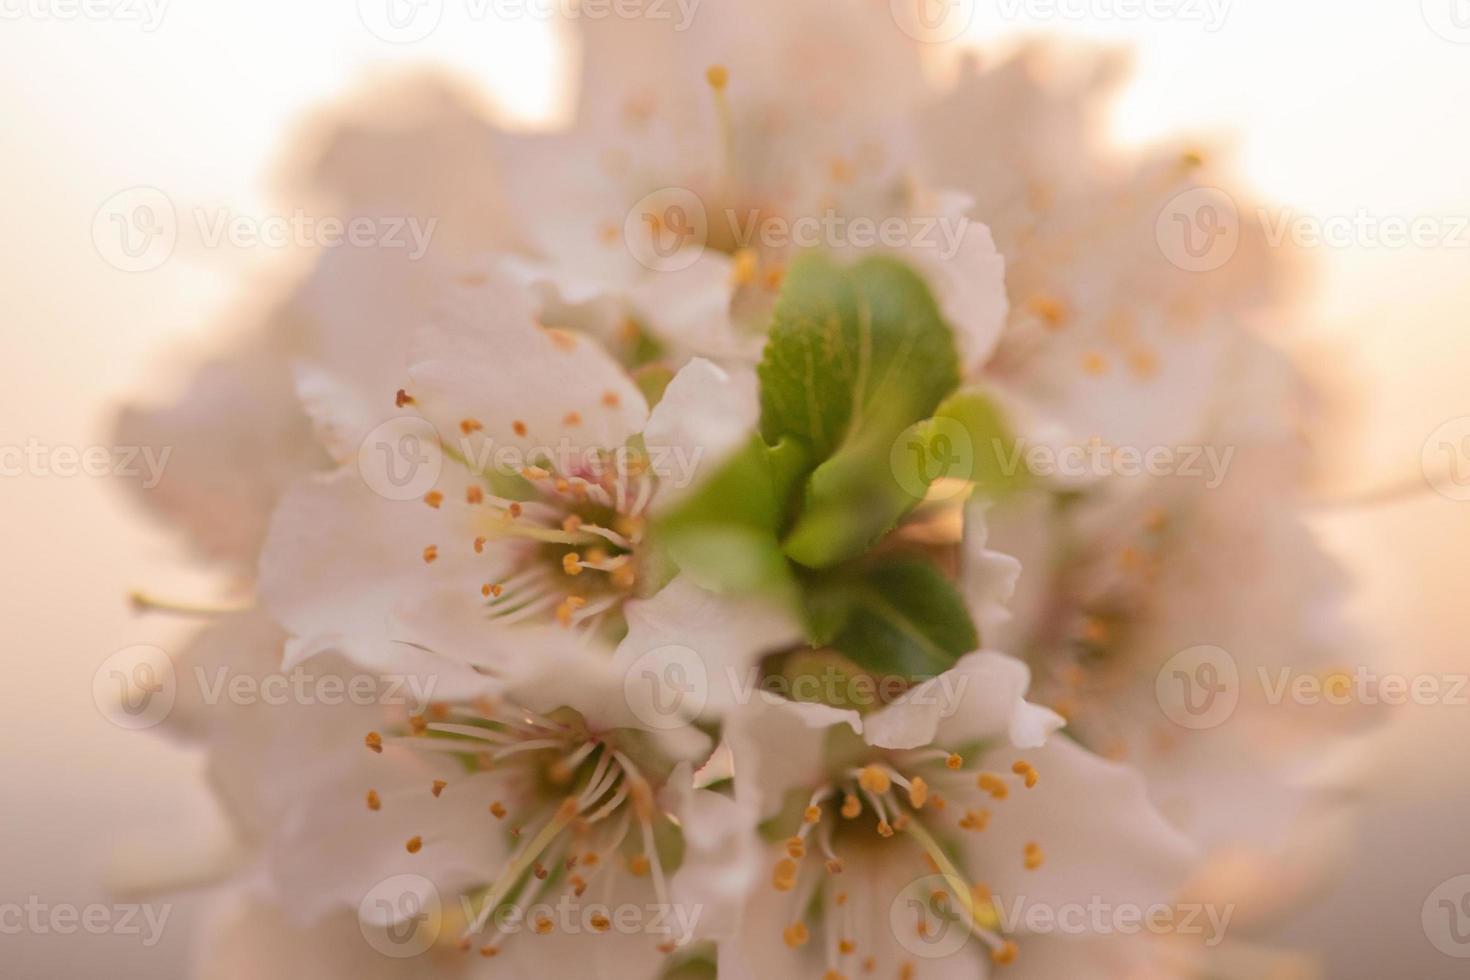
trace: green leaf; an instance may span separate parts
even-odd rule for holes
[[[844,269],[821,257],[807,256],[794,263],[776,310],[774,323],[761,366],[762,432],[768,441],[794,436],[810,446],[815,467],[804,492],[800,514],[783,545],[789,558],[810,568],[828,567],[863,553],[923,498],[928,481],[920,478],[899,448],[907,430],[930,414],[959,381],[953,338],[923,280],[892,258],[870,258]]]
[[[881,676],[930,677],[946,671],[958,658],[978,647],[979,638],[961,596],[940,570],[927,560],[907,556],[865,568],[847,579],[824,582],[808,591],[808,606],[825,610],[824,621],[829,626],[839,618],[842,624],[829,641],[831,646],[861,667]]]
[[[887,433],[889,441],[907,426],[927,416],[960,381],[953,337],[924,281],[902,263],[886,257],[871,257],[844,268],[817,254],[796,259],[786,277],[759,372],[761,384],[761,430],[767,442],[774,445],[783,438],[797,438],[810,447],[813,463],[826,459],[871,428]]]
[[[788,589],[792,575],[779,543],[779,534],[788,510],[794,484],[805,468],[806,450],[798,443],[787,440],[772,448],[754,436],[744,449],[735,454],[692,495],[659,523],[656,532],[662,548],[699,586],[715,592],[752,592]]]

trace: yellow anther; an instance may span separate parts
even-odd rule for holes
[[[821,808],[816,805],[809,805],[805,810],[803,816],[804,823],[811,824],[815,824],[820,821],[822,814]]]
[[[1045,295],[1039,295],[1031,298],[1026,304],[1026,309],[1045,323],[1049,327],[1056,328],[1065,324],[1067,317],[1067,308],[1059,299]]]
[[[967,810],[965,816],[960,820],[959,825],[962,829],[978,831],[983,831],[987,826],[991,816],[990,811],[982,809],[980,810]]]
[[[981,772],[977,778],[976,787],[990,794],[994,799],[1001,800],[1008,796],[1008,787],[1001,776],[988,772]]]
[[[512,423],[512,430],[515,435],[519,437],[523,437],[527,435],[528,430],[525,422],[520,420],[514,420]]]
[[[754,249],[747,247],[739,249],[734,253],[731,279],[735,285],[744,286],[753,283],[759,274],[759,255]]]
[[[797,836],[793,836],[787,839],[785,846],[789,857],[795,859],[799,859],[805,856],[806,851],[805,844],[801,837]]]
[[[462,420],[459,424],[462,434],[469,435],[475,432],[484,429],[482,423],[473,418],[467,418]]]
[[[423,842],[422,838],[418,836],[414,836],[407,841],[405,846],[408,853],[412,854],[416,854],[420,852],[423,846]]]
[[[432,563],[438,558],[438,550],[436,545],[429,545],[424,548],[422,555],[424,563]]]
[[[854,819],[860,814],[862,807],[858,798],[855,794],[849,793],[845,796],[840,812],[845,819]]]
[[[562,565],[564,573],[571,576],[580,575],[583,571],[580,554],[576,552],[568,552],[562,556]]]
[[[440,491],[434,490],[425,494],[422,501],[430,507],[437,509],[440,507],[443,500],[443,495]]]
[[[495,801],[489,807],[489,812],[497,819],[504,819],[508,812],[505,806],[500,801]]]
[[[536,919],[534,926],[536,934],[541,935],[549,934],[553,928],[553,921],[547,916],[543,914]]]
[[[377,811],[381,809],[381,800],[378,793],[374,790],[369,790],[366,796],[367,807],[372,811]]]
[[[894,828],[885,820],[880,820],[877,825],[877,832],[881,838],[891,838],[894,834]]]
[[[465,496],[467,504],[474,505],[482,503],[484,498],[483,489],[476,485],[471,485],[466,488],[466,492]]]
[[[594,931],[601,933],[608,931],[611,925],[610,919],[606,916],[601,914],[595,914],[590,918],[590,923]]]
[[[946,767],[952,770],[958,770],[963,767],[964,761],[960,755],[955,753],[950,753],[946,760]]]
[[[1014,962],[1018,954],[1018,947],[1014,941],[1006,940],[998,947],[992,950],[991,955],[992,961],[998,965],[1006,965]]]
[[[364,741],[367,748],[376,753],[381,753],[383,750],[383,742],[382,737],[378,732],[374,731],[368,733],[365,737]]]
[[[776,863],[772,876],[773,887],[778,891],[785,892],[791,890],[796,886],[798,867],[795,861],[789,858],[783,858]]]
[[[642,877],[648,874],[651,866],[649,858],[643,854],[638,854],[630,857],[627,864],[629,872],[636,877]]]
[[[556,607],[555,616],[558,623],[563,626],[569,626],[574,612],[586,605],[586,599],[579,596],[568,596]]]
[[[723,91],[728,84],[729,74],[728,70],[725,66],[716,64],[709,67],[706,72],[706,79],[709,85],[716,91]]]
[[[1024,783],[1027,788],[1034,788],[1039,779],[1039,774],[1035,768],[1030,763],[1023,760],[1019,760],[1012,765],[1012,772],[1023,777]]]
[[[891,786],[891,780],[887,773],[877,766],[869,764],[860,771],[858,779],[859,785],[865,790],[880,795],[887,793]]]
[[[395,406],[400,408],[409,405],[415,404],[414,398],[403,389],[398,389],[395,396]]]
[[[434,780],[431,786],[432,795],[436,798],[440,797],[444,789],[447,787],[448,783],[443,780]]]
[[[1040,846],[1035,842],[1029,842],[1025,845],[1024,854],[1024,859],[1025,867],[1029,870],[1034,870],[1038,868],[1043,864],[1044,856]]]
[[[928,785],[922,778],[916,776],[911,781],[909,789],[909,797],[911,805],[916,809],[923,808],[928,798]]]

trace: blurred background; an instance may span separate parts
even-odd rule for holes
[[[1424,474],[1425,448],[1441,467],[1470,466],[1470,428],[1441,428],[1469,414],[1470,225],[1470,202],[1463,103],[1470,92],[1470,3],[1460,0],[1343,3],[1338,0],[1197,0],[1160,19],[1144,3],[979,1],[963,42],[989,57],[1035,33],[1103,39],[1131,48],[1136,70],[1114,117],[1116,140],[1129,145],[1190,132],[1226,148],[1248,192],[1278,213],[1330,220],[1434,218],[1452,234],[1400,248],[1366,235],[1305,249],[1311,272],[1294,342],[1330,385],[1349,426],[1332,445],[1333,487],[1313,523],[1358,582],[1352,614],[1366,644],[1402,674],[1470,672],[1462,547],[1470,538],[1469,487],[1436,491]],[[141,185],[165,189],[175,203],[266,215],[282,145],[314,109],[381,73],[420,63],[448,69],[484,91],[484,112],[504,126],[547,127],[568,114],[575,57],[563,25],[529,15],[509,20],[471,17],[472,4],[429,0],[439,26],[414,39],[384,28],[385,0],[315,4],[270,0],[238,5],[185,0],[0,0],[0,179],[0,275],[6,355],[0,366],[0,447],[107,447],[110,414],[124,398],[168,399],[184,365],[222,345],[223,313],[274,275],[285,253],[272,247],[197,249],[182,241],[170,260],[148,271],[124,272],[94,242],[94,222],[115,195]],[[191,624],[129,611],[128,590],[204,596],[213,588],[108,477],[19,469],[0,474],[4,551],[0,614],[9,630],[0,677],[0,903],[111,904],[144,877],[168,879],[223,832],[191,751],[111,725],[93,703],[93,675],[112,652],[136,643],[176,646]],[[1373,792],[1361,817],[1362,842],[1327,893],[1282,933],[1291,942],[1320,955],[1326,977],[1464,977],[1467,966],[1431,943],[1420,914],[1440,883],[1470,870],[1464,815],[1470,811],[1470,707],[1440,705],[1396,710],[1370,747]],[[156,944],[143,935],[0,931],[0,972],[9,977],[185,977],[197,908],[188,895],[172,903]]]

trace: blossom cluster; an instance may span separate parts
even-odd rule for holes
[[[199,740],[247,856],[200,966],[206,977],[604,976],[619,977],[1261,976],[1266,952],[1227,932],[1306,888],[1322,856],[1298,836],[1322,802],[1289,777],[1306,727],[1298,717],[1245,704],[1220,724],[1210,660],[1171,670],[1182,650],[1228,648],[1232,664],[1311,666],[1331,653],[1338,580],[1294,512],[1310,456],[1301,434],[1311,394],[1289,361],[1252,329],[1271,315],[1286,275],[1248,225],[1229,264],[1204,273],[1174,261],[1158,230],[1167,203],[1218,178],[1201,150],[1107,151],[1099,111],[1119,72],[1111,54],[1035,47],[940,83],[882,2],[707,2],[684,31],[653,17],[581,21],[581,84],[575,122],[553,133],[506,132],[482,120],[452,82],[407,78],[339,113],[317,154],[297,162],[295,192],[351,218],[412,214],[436,230],[420,253],[353,245],[324,250],[251,327],[246,344],[203,367],[179,404],[126,409],[118,426],[127,445],[173,447],[173,466],[143,498],[241,582],[249,608],[215,616],[184,657],[204,671],[416,678],[431,700],[230,704],[184,697],[169,725]],[[1108,464],[1120,450],[1227,460],[1209,481]],[[1102,461],[1093,467],[1028,467],[1032,453]]]

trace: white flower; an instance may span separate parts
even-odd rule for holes
[[[614,977],[652,977],[668,955],[695,939],[700,904],[674,905],[667,864],[677,860],[682,825],[698,817],[700,834],[717,834],[720,817],[690,785],[691,769],[709,755],[710,739],[693,729],[647,730],[622,699],[622,678],[596,653],[544,659],[525,676],[496,693],[467,703],[439,703],[393,727],[350,733],[356,757],[305,791],[279,825],[268,856],[271,876],[285,904],[309,922],[341,906],[355,907],[379,884],[405,874],[426,878],[448,906],[442,943],[516,973],[576,962],[578,974]],[[643,915],[634,925],[624,919],[631,908]]]
[[[537,324],[527,294],[493,269],[462,281],[448,299],[446,313],[419,335],[400,407],[417,412],[438,440],[420,439],[412,462],[438,474],[417,499],[391,499],[391,473],[352,466],[302,482],[285,496],[262,557],[261,591],[267,606],[292,635],[287,664],[336,648],[370,668],[394,669],[428,652],[457,663],[498,672],[540,645],[555,649],[606,633],[616,639],[626,607],[644,598],[642,623],[659,623],[658,573],[644,544],[649,515],[672,502],[750,436],[756,411],[752,378],[694,360],[673,379],[653,413],[630,377],[594,340]]]
[[[1029,676],[1023,664],[997,653],[967,655],[950,672],[912,688],[902,699],[867,716],[830,707],[764,698],[731,719],[726,737],[733,751],[737,793],[763,822],[766,871],[720,948],[721,975],[745,977],[854,976],[974,976],[985,950],[999,963],[1024,957],[1030,938],[1002,933],[1001,909],[1018,902],[1056,908],[1093,898],[1117,904],[1169,901],[1188,867],[1192,849],[1152,809],[1137,775],[1085,753],[1064,738],[1048,738],[1062,719],[1023,700]],[[931,958],[930,929],[966,929],[974,938]]]

